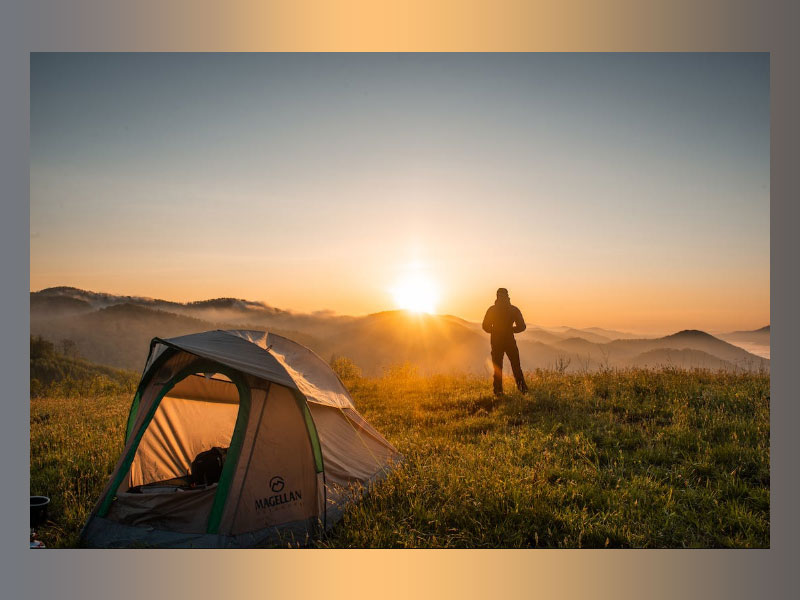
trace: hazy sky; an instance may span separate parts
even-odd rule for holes
[[[342,314],[361,314],[395,308],[393,290],[403,279],[418,277],[437,288],[436,311],[479,320],[500,285],[508,288],[529,322],[544,325],[600,326],[658,333],[693,327],[716,331],[757,328],[769,323],[769,57],[761,54],[462,54],[409,55],[227,54],[32,54],[31,67],[31,290],[57,285],[183,301],[232,295],[300,311],[330,309]]]

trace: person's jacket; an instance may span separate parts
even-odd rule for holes
[[[513,334],[525,331],[526,325],[520,310],[515,306],[511,305],[510,301],[498,298],[493,306],[489,307],[484,318],[482,325],[483,330],[490,334],[490,340],[492,344],[509,340],[513,340]]]

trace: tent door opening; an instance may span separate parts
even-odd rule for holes
[[[129,525],[140,526],[144,525],[188,533],[206,532],[215,527],[227,496],[227,487],[238,456],[243,426],[249,406],[249,389],[240,375],[208,361],[196,361],[164,384],[151,417],[142,424],[138,443],[130,450],[134,452],[127,474],[121,482],[108,515],[110,519]],[[219,462],[215,473],[213,466],[214,458]]]

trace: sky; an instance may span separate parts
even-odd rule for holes
[[[499,287],[506,287],[530,324],[604,327],[654,334],[693,328],[716,331],[752,329],[769,324],[769,58],[767,53],[657,54],[31,54],[30,159],[30,290],[59,285],[179,301],[235,296],[305,313],[323,309],[355,316],[396,308],[409,293],[425,293],[424,309],[479,321]]]

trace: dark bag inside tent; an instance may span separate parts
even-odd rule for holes
[[[214,447],[198,454],[192,462],[189,478],[192,485],[210,485],[219,481],[227,454],[228,448]]]

